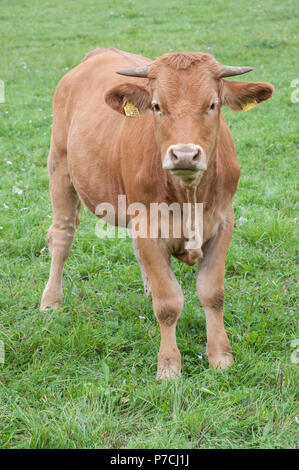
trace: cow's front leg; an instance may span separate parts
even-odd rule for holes
[[[183,295],[180,287],[171,269],[170,262],[170,256],[165,241],[160,239],[144,239],[137,239],[140,258],[146,271],[151,287],[153,306],[154,311],[160,326],[161,338],[160,350],[158,356],[158,368],[156,380],[172,379],[180,375],[181,371],[181,356],[176,343],[176,324],[183,308]]]
[[[224,326],[223,318],[224,314],[223,306],[224,302],[224,284],[225,258],[232,234],[233,222],[232,212],[223,225],[219,228],[218,232],[203,248],[204,257],[199,263],[199,269],[197,279],[197,290],[200,301],[205,310],[207,331],[207,345],[206,352],[210,365],[217,368],[225,368],[231,365],[234,361],[231,352],[231,348]]]

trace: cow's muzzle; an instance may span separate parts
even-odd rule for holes
[[[205,153],[202,147],[198,145],[192,144],[176,144],[168,147],[165,158],[162,165],[163,169],[167,169],[176,176],[192,176],[201,171],[205,171],[207,169],[207,165]]]

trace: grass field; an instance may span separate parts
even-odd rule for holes
[[[299,104],[291,103],[291,81],[298,78],[298,1],[250,1],[115,1],[1,0],[1,51],[0,78],[5,84],[5,103],[0,104],[0,256],[0,337],[5,347],[5,363],[0,365],[0,448],[45,448],[295,448],[298,440],[298,367],[292,359],[296,354],[291,344],[298,335],[298,319],[296,307],[296,213],[298,166],[298,130]],[[46,231],[52,221],[46,164],[51,131],[52,97],[56,84],[66,71],[80,62],[87,51],[98,46],[113,46],[153,58],[171,50],[198,50],[212,53],[222,64],[251,65],[256,69],[243,80],[270,81],[276,87],[273,99],[246,114],[223,110],[231,129],[242,171],[239,189],[234,200],[236,226],[226,265],[225,322],[236,362],[230,370],[220,373],[210,370],[204,354],[206,338],[204,314],[195,293],[196,270],[173,261],[173,267],[185,294],[184,310],[178,325],[177,338],[183,361],[183,378],[172,383],[156,383],[154,379],[160,338],[158,324],[153,314],[150,299],[145,299],[139,270],[129,240],[99,240],[95,234],[96,219],[84,209],[64,275],[64,304],[58,311],[39,312],[39,303],[49,270],[50,260],[45,241]]]

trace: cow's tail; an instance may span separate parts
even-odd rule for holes
[[[81,202],[79,199],[78,208],[77,206],[76,221],[76,228],[78,228],[80,224],[79,211],[80,213],[81,206]]]

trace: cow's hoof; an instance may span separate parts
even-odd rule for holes
[[[170,367],[168,368],[163,367],[165,368],[158,368],[157,374],[156,377],[155,381],[162,381],[173,380],[180,377],[181,375],[181,371],[177,369],[176,370]]]
[[[51,291],[45,290],[43,294],[41,302],[40,309],[42,311],[49,309],[57,309],[61,306],[62,300],[62,294],[59,292],[55,291]]]
[[[177,358],[170,359],[169,357],[161,359],[158,362],[158,366],[156,378],[156,381],[160,381],[173,380],[181,376],[181,363],[180,356]]]
[[[210,367],[217,369],[226,369],[233,365],[234,361],[233,357],[231,353],[215,353],[213,354],[207,354]]]

